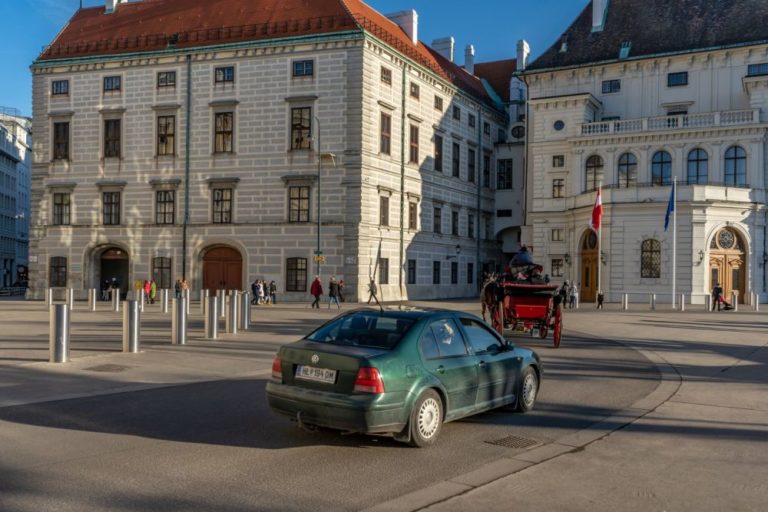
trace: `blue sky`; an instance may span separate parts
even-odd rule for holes
[[[385,14],[413,7],[419,14],[420,39],[428,43],[437,38],[452,35],[456,38],[457,62],[462,63],[466,44],[475,44],[477,61],[488,61],[514,57],[516,41],[520,38],[528,39],[534,56],[550,46],[589,1],[587,0],[539,0],[535,2],[515,0],[486,0],[471,2],[464,0],[368,0],[369,4]],[[3,26],[4,44],[0,45],[0,61],[3,67],[0,82],[0,106],[19,108],[24,115],[31,115],[31,81],[29,66],[46,44],[50,43],[78,7],[80,0],[0,0],[0,18]],[[83,0],[84,6],[104,5],[104,0]],[[474,9],[467,9],[467,4],[479,6]]]

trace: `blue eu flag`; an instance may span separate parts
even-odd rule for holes
[[[673,184],[669,199],[668,205],[665,218],[664,230],[667,231],[669,225],[670,219],[671,214],[675,211],[675,202],[676,186]]]

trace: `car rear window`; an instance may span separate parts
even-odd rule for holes
[[[391,316],[385,316],[377,312],[361,312],[343,316],[324,325],[310,334],[305,338],[311,341],[327,343],[338,345],[348,345],[387,349],[391,349],[395,347],[414,323],[414,319]]]

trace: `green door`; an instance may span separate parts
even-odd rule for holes
[[[469,412],[475,408],[478,380],[477,361],[475,357],[469,353],[457,326],[453,319],[446,318],[432,322],[424,331],[420,342],[421,350],[424,356],[426,369],[441,381],[447,394],[447,401],[445,415],[449,418]]]
[[[512,352],[506,350],[502,342],[493,331],[478,321],[468,318],[460,318],[460,322],[475,356],[477,360],[478,370],[478,381],[477,404],[482,407],[494,407],[513,401],[514,397],[518,363]]]

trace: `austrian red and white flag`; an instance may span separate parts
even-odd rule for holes
[[[591,218],[590,223],[590,228],[597,232],[600,228],[603,211],[602,199],[601,188],[598,188],[597,195]]]

